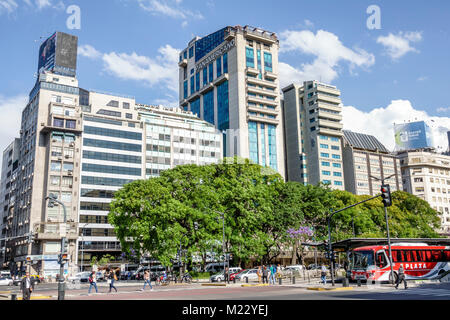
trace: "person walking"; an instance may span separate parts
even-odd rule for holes
[[[144,287],[140,290],[143,291],[144,291],[147,284],[149,284],[150,288],[150,290],[153,290],[153,288],[151,284],[150,274],[148,270],[147,269],[144,273]]]
[[[32,291],[33,293],[34,287],[34,282],[31,278],[29,272],[26,272],[26,274],[24,278],[23,278],[21,282],[22,298],[24,300],[30,300],[31,296]]]
[[[90,276],[89,277],[89,281],[90,285],[89,287],[88,294],[92,293],[91,292],[92,287],[94,287],[96,292],[97,293],[98,293],[97,282],[96,272],[94,271],[92,271]]]
[[[108,275],[109,291],[108,293],[111,293],[112,289],[114,289],[116,293],[117,292],[117,288],[114,285],[114,283],[117,279],[117,277],[114,271],[112,270],[111,269]]]
[[[258,283],[261,283],[262,275],[262,271],[261,266],[259,266],[257,272],[258,279]]]
[[[268,282],[268,268],[264,265],[263,264],[262,271],[262,280],[263,284],[269,283]]]
[[[406,276],[404,272],[404,269],[403,264],[401,264],[398,273],[398,275],[396,284],[395,289],[398,289],[398,287],[401,283],[403,280],[404,284],[404,288],[405,290],[408,289],[407,285]]]
[[[323,266],[322,264],[321,271],[321,280],[324,285],[326,285],[327,282],[326,277],[327,273],[327,269],[324,264]]]

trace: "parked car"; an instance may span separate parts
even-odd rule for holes
[[[237,281],[246,281],[246,279],[247,277],[249,281],[253,281],[258,280],[257,271],[257,269],[249,269],[237,275],[236,278]]]
[[[308,265],[307,269],[310,270],[316,270],[321,269],[321,265],[317,264],[318,265],[314,264],[309,264],[311,265]]]
[[[230,281],[233,281],[237,275],[241,274],[242,273],[248,269],[244,269],[242,270],[241,270],[238,272],[230,274]]]
[[[68,277],[68,281],[72,283],[79,282],[88,282],[88,279],[90,275],[90,272],[81,272],[74,275],[75,276]]]
[[[12,279],[13,281],[13,285],[18,286],[20,285],[23,278],[25,278],[25,275],[24,275],[21,277],[17,276]],[[41,277],[38,275],[30,275],[31,281],[36,284],[41,282]]]
[[[224,264],[223,262],[221,263],[211,263],[205,266],[205,272],[216,273],[224,270]],[[226,264],[225,265],[226,267]]]
[[[13,280],[12,278],[2,277],[0,279],[0,286],[12,286],[13,284]]]
[[[102,272],[98,271],[96,274],[97,278],[97,281],[100,282],[106,281],[104,274]]]
[[[287,266],[282,272],[283,274],[287,275],[291,275],[297,276],[301,274],[301,272],[303,269],[298,266]]]

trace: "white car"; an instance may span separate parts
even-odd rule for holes
[[[80,282],[88,282],[88,277],[89,279],[90,272],[81,272],[74,275],[75,276],[68,277],[68,281],[71,283]]]
[[[12,286],[13,284],[13,280],[10,278],[0,278],[0,286]]]
[[[246,281],[246,278],[248,278],[248,281],[258,281],[257,269],[249,269],[237,275],[235,279],[237,280],[235,281]]]

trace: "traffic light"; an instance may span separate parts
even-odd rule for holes
[[[392,205],[392,201],[391,197],[390,186],[388,185],[382,185],[381,190],[381,196],[383,200],[382,201],[385,207],[388,207]]]
[[[66,253],[62,253],[64,254],[59,254],[58,257],[58,264],[64,264],[67,260],[68,262],[68,254]]]

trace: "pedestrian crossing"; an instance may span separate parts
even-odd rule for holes
[[[399,287],[399,289],[388,293],[391,293],[389,294],[402,295],[418,295],[423,296],[442,297],[446,297],[450,299],[450,290],[446,289],[424,288],[409,288],[406,290],[403,289],[403,287]]]

